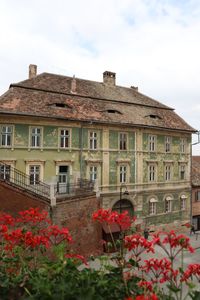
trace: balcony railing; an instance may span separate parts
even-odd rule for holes
[[[85,179],[78,179],[76,183],[75,184],[69,183],[61,183],[57,182],[57,183],[54,187],[54,192],[55,196],[69,196],[86,194],[94,191],[94,181],[92,181]]]

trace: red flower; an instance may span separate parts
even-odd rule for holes
[[[97,221],[101,223],[114,224],[118,224],[119,226],[122,230],[126,230],[130,228],[132,223],[135,219],[130,217],[128,214],[128,211],[124,211],[121,213],[115,212],[117,211],[112,211],[108,209],[99,209],[99,210],[93,213],[93,220]]]
[[[74,254],[70,253],[72,254],[66,254],[65,257],[67,258],[71,258],[75,260],[75,261],[78,260],[85,264],[85,265],[89,265],[88,264],[84,256],[78,254]]]
[[[150,252],[150,251],[154,253],[153,243],[147,240],[142,236],[139,234],[132,234],[134,235],[127,236],[124,238],[125,244],[125,248],[126,248],[130,251],[132,250],[135,256],[137,256],[144,252],[145,251]]]
[[[189,278],[193,279],[192,278],[193,276],[197,278],[195,279],[197,279],[199,283],[200,279],[200,264],[190,264],[185,271],[182,276],[181,281],[188,281]]]

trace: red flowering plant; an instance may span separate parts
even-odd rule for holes
[[[194,252],[188,237],[182,234],[177,234],[173,231],[167,232],[158,232],[157,234],[153,234],[150,241],[144,238],[140,233],[136,233],[128,235],[124,235],[131,226],[134,226],[133,220],[129,217],[127,212],[120,213],[102,209],[93,214],[93,219],[103,224],[107,224],[108,228],[112,224],[117,224],[122,232],[124,237],[120,242],[120,250],[117,256],[113,256],[118,258],[117,263],[120,266],[122,275],[126,289],[127,297],[126,299],[166,299],[170,300],[175,299],[183,300],[183,282],[187,283],[195,277],[198,281],[200,278],[200,264],[191,265],[184,271],[183,265],[184,255],[184,251]],[[146,255],[154,254],[155,250],[155,247],[160,247],[165,255],[166,256],[160,259],[152,257],[145,259]],[[137,282],[138,290],[133,290],[130,283],[135,278],[140,278]],[[191,289],[194,286],[188,285],[188,290],[187,295],[192,297]],[[116,251],[118,240],[114,240],[112,236],[112,231],[110,230],[111,237],[115,246]],[[180,261],[180,265],[175,268],[175,260]],[[120,223],[122,219],[124,223]]]
[[[18,280],[22,280],[22,276],[24,281],[28,278],[27,273],[37,269],[45,259],[49,259],[50,258],[56,261],[57,257],[62,258],[63,260],[65,254],[69,253],[69,245],[72,241],[72,238],[67,228],[60,228],[56,225],[51,224],[51,222],[46,211],[42,211],[40,212],[38,208],[30,208],[30,209],[19,213],[19,216],[13,218],[11,215],[3,213],[0,216],[0,257],[1,255],[0,264],[0,281],[9,280],[11,284],[14,279],[15,283]]]

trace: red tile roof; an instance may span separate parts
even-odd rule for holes
[[[0,113],[17,114],[71,120],[77,120],[91,122],[117,124],[131,126],[147,126],[175,130],[194,132],[195,130],[191,127],[180,117],[176,114],[172,108],[166,106],[155,100],[140,93],[135,88],[129,88],[113,85],[107,85],[101,82],[90,81],[76,78],[75,83],[76,91],[71,91],[73,77],[64,76],[46,73],[43,73],[33,78],[23,81],[16,84],[12,84],[7,92],[0,97]]]

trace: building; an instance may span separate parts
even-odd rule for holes
[[[192,208],[192,223],[194,224],[195,230],[200,230],[200,156],[193,156],[192,159]]]
[[[191,135],[195,130],[175,113],[173,109],[139,92],[137,88],[133,86],[129,88],[116,85],[116,73],[105,71],[103,75],[103,82],[98,82],[47,73],[37,74],[37,65],[29,65],[29,79],[15,84],[11,84],[8,91],[0,97],[0,159],[5,165],[1,167],[1,177],[10,176],[12,166],[29,176],[28,185],[32,187],[37,187],[41,181],[48,185],[56,185],[56,194],[70,194],[71,185],[86,179],[95,181],[102,200],[102,207],[120,210],[127,209],[137,216],[139,222],[150,225],[179,224],[190,219],[190,202],[191,188],[190,179],[191,157]]]

